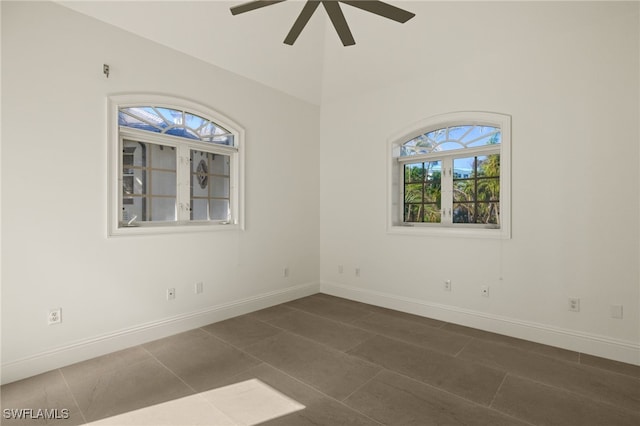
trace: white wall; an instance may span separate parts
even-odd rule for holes
[[[4,382],[191,326],[317,291],[319,272],[319,160],[319,107],[312,105],[52,3],[2,2],[2,377]],[[107,238],[107,162],[107,95],[130,92],[147,92],[179,96],[209,106],[244,126],[246,133],[246,230],[142,237]],[[62,325],[48,326],[46,321],[49,308],[62,307]],[[168,287],[176,287],[177,299],[168,303],[164,293]],[[196,296],[192,288],[197,281],[204,281],[204,293]],[[109,79],[102,74],[103,62],[112,67]],[[290,267],[290,277],[283,278],[282,267]]]
[[[344,49],[329,24],[324,42],[322,109],[54,4],[2,1],[2,381],[6,382],[155,337],[317,290],[319,276],[324,291],[638,364],[639,318],[639,105],[638,3],[415,2],[396,2],[418,15],[404,26],[345,6],[344,10],[358,44]],[[247,138],[247,231],[122,238],[106,238],[106,95],[127,92],[175,94],[209,106],[245,126]],[[513,116],[513,238],[507,241],[412,237],[386,234],[386,187],[387,137],[428,116],[458,110],[496,111]],[[46,326],[46,314],[51,307],[63,308],[63,324]],[[610,304],[624,304],[624,319],[615,321],[608,316]],[[581,297],[581,313],[567,312],[567,297]],[[205,282],[205,292],[197,297],[191,289],[195,281]],[[480,298],[479,285],[491,285],[491,298]],[[177,288],[176,301],[165,301],[167,287]],[[445,278],[453,281],[452,293],[441,291]],[[111,77],[104,78],[101,64],[111,64]],[[292,269],[288,280],[281,276],[285,264]]]
[[[321,278],[324,291],[629,362],[640,363],[639,268],[639,8],[638,3],[544,2],[443,3],[409,2],[401,4],[418,15],[401,30],[391,26],[383,31],[369,31],[356,13],[348,17],[358,44],[350,51],[325,41],[325,73],[321,125]],[[512,240],[500,240],[403,236],[386,233],[386,169],[388,158],[388,137],[429,116],[460,110],[499,112],[512,115]],[[618,304],[624,305],[624,319],[611,319],[609,308]],[[567,298],[581,298],[581,312],[567,311]],[[489,299],[479,296],[482,283],[492,287]],[[453,292],[443,292],[442,282],[452,280]],[[371,46],[379,46],[381,55],[373,55]],[[355,277],[355,267],[361,268],[361,277]]]

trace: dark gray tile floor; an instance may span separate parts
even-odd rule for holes
[[[611,426],[640,424],[640,367],[595,357],[321,294],[301,299],[56,370],[2,386],[2,408],[66,408],[70,410],[70,419],[38,423],[1,419],[1,424],[55,424],[78,425],[148,406],[251,379],[257,379],[304,405],[305,409],[264,423],[270,425],[509,425]]]

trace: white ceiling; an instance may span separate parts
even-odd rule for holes
[[[303,3],[299,1],[288,1],[236,16],[231,16],[230,7],[247,2],[246,0],[232,1],[199,0],[191,1],[161,1],[139,0],[129,1],[110,0],[106,1],[58,1],[64,6],[177,50],[282,91],[312,103],[319,104],[321,99],[323,43],[326,20],[322,14],[316,12],[293,47],[283,44],[283,40],[300,12]]]
[[[530,2],[514,2],[456,1],[438,2],[426,0],[401,1],[386,0],[392,4],[417,14],[404,25],[344,4],[342,9],[356,41],[356,46],[343,47],[323,8],[319,7],[293,47],[282,43],[302,8],[305,0],[291,0],[234,16],[230,12],[230,7],[250,1],[205,0],[181,1],[136,0],[74,1],[66,0],[58,3],[82,13],[177,50],[317,105],[343,96],[415,80],[418,85],[425,67],[436,67],[444,72],[462,73],[465,78],[470,77],[464,66],[467,59],[504,54],[493,50],[494,41],[508,39],[521,32],[518,20],[533,15],[545,22],[554,17],[548,13],[563,3],[551,3],[548,8],[532,8]]]

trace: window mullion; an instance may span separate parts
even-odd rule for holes
[[[178,146],[177,153],[177,171],[176,175],[177,181],[177,217],[179,222],[188,222],[190,219],[190,201],[190,175],[191,171],[190,156],[190,148],[187,146]]]
[[[452,224],[453,197],[453,161],[452,157],[444,157],[442,160],[441,192],[441,224]]]

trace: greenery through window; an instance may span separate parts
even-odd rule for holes
[[[392,205],[400,209],[397,215],[391,210],[392,225],[455,227],[472,227],[500,229],[510,216],[503,214],[509,210],[503,204],[505,199],[509,201],[508,192],[504,194],[504,185],[509,181],[502,155],[509,150],[510,135],[506,134],[509,143],[505,152],[503,145],[505,138],[504,127],[510,130],[510,121],[507,116],[485,113],[453,113],[450,120],[443,119],[443,124],[438,125],[437,120],[433,120],[420,131],[413,133],[410,138],[394,141],[392,145],[395,155],[392,168],[399,180],[395,186],[396,179],[392,177],[392,186],[399,189],[399,196],[391,195]],[[482,119],[475,119],[474,115],[481,116]]]

